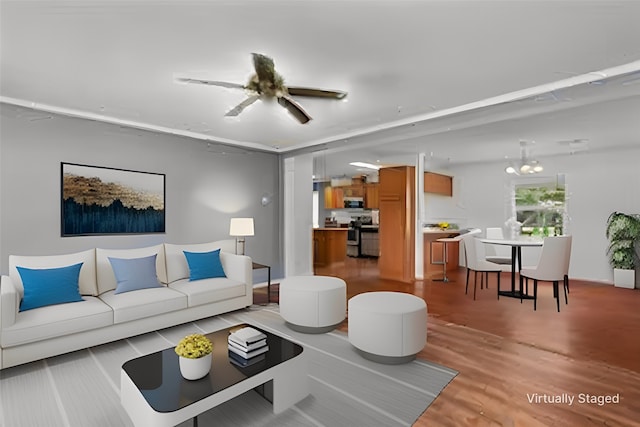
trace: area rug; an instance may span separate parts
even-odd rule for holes
[[[278,415],[273,414],[270,404],[256,393],[249,392],[199,416],[199,426],[274,426],[293,427],[316,426],[338,427],[343,426],[409,426],[413,424],[457,373],[452,369],[419,359],[404,365],[383,365],[363,359],[349,343],[347,335],[339,331],[315,335],[298,333],[289,329],[278,314],[278,305],[272,304],[265,307],[254,307],[183,325],[0,371],[0,426],[132,426],[131,422],[119,401],[120,366],[127,360],[174,345],[185,335],[191,333],[206,333],[239,323],[246,322],[279,334],[304,346],[309,358],[310,395],[291,408]],[[190,420],[180,426],[191,426]]]

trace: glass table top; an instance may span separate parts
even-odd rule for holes
[[[210,373],[200,380],[187,380],[182,377],[179,366],[179,358],[173,347],[127,361],[123,364],[122,368],[140,391],[150,406],[158,412],[170,412],[178,410],[236,384],[299,355],[304,350],[301,346],[253,325],[243,323],[205,335],[213,342],[212,366]],[[264,333],[267,337],[268,351],[248,360],[247,366],[240,366],[232,357],[228,349],[228,334],[245,326],[250,326]]]

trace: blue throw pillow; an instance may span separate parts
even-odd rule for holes
[[[21,267],[16,267],[20,275],[23,284],[24,292],[23,298],[20,305],[19,311],[24,311],[40,307],[51,305],[74,302],[83,301],[79,291],[79,274],[83,263],[79,263],[74,265],[59,268],[43,269],[33,269]]]
[[[110,257],[108,258],[113,270],[117,281],[117,286],[113,294],[118,294],[142,289],[153,288],[157,288],[162,286],[158,280],[156,270],[156,260],[157,254],[148,257],[128,259],[114,258]]]
[[[190,281],[205,279],[209,278],[226,277],[220,258],[220,248],[214,251],[201,253],[183,251],[187,260],[190,272]]]

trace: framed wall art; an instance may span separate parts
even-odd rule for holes
[[[61,166],[61,236],[165,233],[165,174],[142,172],[104,167],[83,165],[63,162]]]

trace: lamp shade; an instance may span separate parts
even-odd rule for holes
[[[254,236],[254,222],[253,218],[231,218],[230,225],[230,229],[229,234],[232,236]]]

